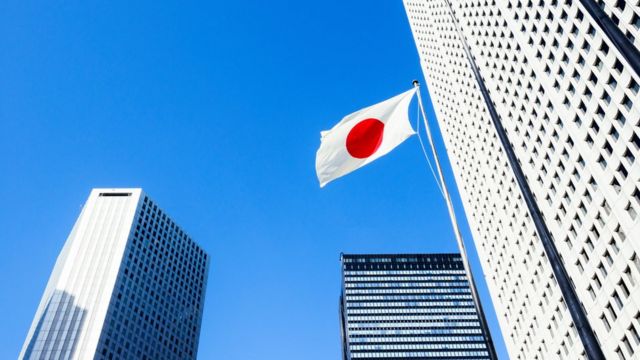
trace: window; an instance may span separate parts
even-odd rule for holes
[[[612,303],[608,303],[606,307],[606,308],[609,313],[609,314],[613,320],[615,320],[617,319],[617,315],[611,304]]]
[[[631,219],[635,220],[635,219],[637,216],[636,210],[635,209],[630,202],[629,202],[625,208],[625,209],[631,218]]]
[[[598,274],[594,274],[594,276],[592,278],[595,284],[597,289],[600,289],[602,286],[601,282],[597,275]]]
[[[607,331],[610,331],[611,329],[610,323],[609,322],[605,314],[603,313],[600,318]]]
[[[613,263],[613,259],[610,254],[609,251],[605,251],[604,256],[604,257],[607,261],[610,267]]]
[[[635,265],[637,271],[640,272],[640,258],[634,253],[631,258],[632,263]]]
[[[633,324],[631,325],[630,325],[629,329],[628,329],[630,333],[632,338],[634,341],[636,345],[640,345],[640,335]]]
[[[609,244],[611,248],[614,252],[616,254],[618,254],[620,249],[619,248],[615,239],[611,239],[611,242],[610,240]]]
[[[625,298],[628,298],[630,294],[630,292],[626,284],[622,278],[618,283],[618,287],[619,286],[622,293]],[[628,267],[627,270],[630,270]],[[626,271],[625,272],[626,274]]]
[[[622,229],[620,225],[618,225],[615,230],[616,235],[617,234],[621,241],[624,241],[626,239],[626,235],[624,231]]]
[[[623,164],[620,164],[618,168],[617,167],[617,172],[618,172],[622,179],[623,180],[625,180],[626,179],[628,175],[628,171],[627,170]]]
[[[604,266],[602,262],[597,267],[604,279],[605,278],[606,278],[608,274],[607,271]]]
[[[634,145],[636,149],[640,150],[640,139],[637,134],[634,133],[630,140],[630,142]]]
[[[614,301],[618,307],[618,309],[622,309],[623,305],[622,301],[617,291],[615,289],[613,293],[612,292],[612,297]]]
[[[615,69],[620,73],[622,73],[623,69],[623,66],[621,62],[617,59],[616,58],[614,65],[614,69]]]
[[[600,155],[597,161],[602,168],[603,169],[605,169],[607,165],[607,163],[603,156],[601,155]]]
[[[621,127],[626,123],[626,119],[624,115],[623,115],[619,110],[615,116],[615,119]]]
[[[633,355],[634,352],[630,342],[627,336],[625,335],[622,340],[622,342],[630,355]]]
[[[635,286],[636,282],[636,281],[631,273],[631,269],[628,265],[626,269],[624,269],[624,273],[631,286]],[[629,293],[629,289],[623,279],[622,278],[618,284],[619,285],[625,297],[629,297],[630,291]]]
[[[611,185],[614,189],[617,192],[615,193],[620,193],[621,189],[621,186],[617,179],[614,177],[611,183]]]
[[[628,88],[631,89],[634,94],[636,94],[640,91],[640,87],[637,82],[633,79],[631,79],[629,83]]]

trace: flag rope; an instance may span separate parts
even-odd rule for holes
[[[423,140],[420,134],[420,108],[421,107],[417,106],[417,116],[416,133],[425,159],[430,169],[432,175],[434,179],[442,197],[446,199],[443,189],[436,175],[433,167],[429,157],[426,150]]]

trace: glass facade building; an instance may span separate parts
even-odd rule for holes
[[[471,293],[460,254],[341,255],[341,257],[342,273],[342,289],[340,304],[343,359],[491,359]]]
[[[196,359],[210,257],[187,234],[140,189],[93,189],[57,260],[19,357],[25,359]]]

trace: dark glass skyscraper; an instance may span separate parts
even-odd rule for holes
[[[341,257],[342,267],[341,326],[344,360],[360,359],[490,359],[489,355],[460,255],[456,254],[343,255]]]

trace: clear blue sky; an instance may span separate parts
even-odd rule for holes
[[[16,358],[56,258],[92,187],[141,187],[178,221],[212,256],[200,344],[200,358],[233,360],[340,359],[340,339],[338,311],[340,253],[453,252],[456,248],[445,207],[423,159],[415,136],[386,157],[320,190],[313,169],[320,131],[331,127],[346,114],[409,89],[412,78],[422,79],[418,57],[401,1],[328,0],[307,2],[249,0],[241,1],[43,1],[7,0],[0,2],[0,210],[0,275],[0,359]],[[474,265],[500,355],[506,355],[480,268]]]

